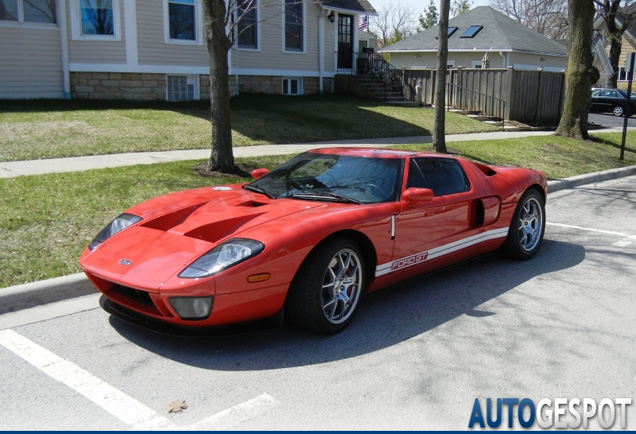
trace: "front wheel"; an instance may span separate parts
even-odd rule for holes
[[[524,194],[518,204],[513,216],[506,241],[504,245],[504,252],[517,259],[528,259],[535,255],[539,248],[542,242],[545,230],[546,221],[545,216],[545,202],[541,194],[535,190],[528,190]]]
[[[342,239],[321,246],[315,251],[311,255],[299,271],[291,287],[286,306],[293,322],[301,327],[325,333],[333,334],[339,332],[348,326],[355,314],[365,286],[365,267],[359,247],[352,241],[347,239]]]

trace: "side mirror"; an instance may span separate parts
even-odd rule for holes
[[[410,202],[426,202],[431,201],[434,197],[434,193],[431,189],[423,188],[407,188],[402,195],[403,200]]]
[[[269,170],[265,168],[261,168],[257,169],[254,169],[251,173],[252,178],[257,179],[258,179],[263,176],[269,172]]]

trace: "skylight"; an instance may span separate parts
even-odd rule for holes
[[[450,37],[453,33],[454,34],[455,31],[457,31],[458,27],[456,27],[450,26],[452,27],[448,27],[448,35],[446,36]]]
[[[472,38],[484,27],[481,25],[472,25],[459,37],[462,38]]]

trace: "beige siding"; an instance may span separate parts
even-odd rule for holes
[[[410,68],[415,69],[419,68],[436,69],[437,65],[437,53],[414,53],[390,53],[390,63],[397,68]],[[508,56],[508,66],[513,66],[514,64],[527,65],[532,65],[548,67],[561,67],[565,68],[565,57],[558,57],[543,55],[535,55],[515,53],[503,53]],[[471,68],[474,62],[481,62],[485,52],[467,53],[461,53],[449,52],[448,57],[449,64],[454,63],[455,68],[462,67],[467,68]],[[506,66],[504,63],[504,57],[500,56],[498,52],[488,52],[490,68],[501,68]],[[539,59],[545,58],[543,62]]]
[[[280,0],[268,0],[261,10],[260,30],[261,42],[260,51],[240,50],[238,56],[239,69],[262,70],[313,71],[317,73],[319,64],[318,55],[318,24],[320,9],[316,4],[306,3],[305,36],[305,53],[291,53],[283,51],[283,18]],[[326,30],[333,24],[326,20],[325,25]],[[324,50],[328,51],[332,50],[326,46]]]
[[[123,0],[113,0],[119,2],[120,22],[120,31],[121,39],[118,41],[114,40],[110,41],[80,40],[82,39],[73,40],[72,29],[73,24],[78,25],[80,24],[72,21],[78,19],[72,15],[70,4],[71,0],[67,0],[67,6],[68,34],[69,58],[69,62],[74,63],[121,64],[126,62],[126,51],[125,42],[126,38],[125,29],[125,18],[126,14]]]
[[[198,29],[201,45],[174,44],[165,42],[164,16],[163,12],[164,2],[160,0],[137,0],[137,15],[138,47],[139,64],[145,65],[208,66],[208,54],[202,30]]]
[[[534,65],[541,66],[545,68],[561,68],[565,69],[566,63],[566,57],[560,57],[544,55],[536,55],[515,53],[511,53],[510,56],[509,66],[515,66],[516,64],[529,65]],[[542,62],[541,59],[545,59]]]
[[[62,98],[64,94],[59,30],[55,27],[50,29],[32,28],[25,26],[16,27],[0,26],[0,89],[0,98],[12,99],[19,98]]]

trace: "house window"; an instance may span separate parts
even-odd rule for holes
[[[182,101],[199,100],[199,76],[183,76],[169,75],[167,78],[167,90],[166,101]]]
[[[0,20],[34,23],[56,24],[56,9],[55,0],[0,0]]]
[[[98,35],[115,36],[115,31],[114,13],[113,4],[113,0],[80,0],[81,32],[82,35]]]
[[[303,82],[302,78],[283,78],[282,83],[282,95],[303,95]]]
[[[451,69],[455,68],[456,62],[455,60],[447,60],[447,69]]]
[[[251,2],[247,1],[238,6],[237,15],[238,13],[238,44],[239,48],[256,49],[258,48],[258,4],[256,0]]]
[[[284,18],[285,22],[284,33],[284,45],[285,51],[291,51],[300,52],[304,51],[304,42],[303,38],[304,30],[304,3],[296,0],[285,0],[285,11]]]
[[[187,40],[191,41],[196,40],[196,32],[195,7],[194,0],[168,0],[169,31],[170,39],[177,40]]]
[[[0,0],[0,20],[11,21],[18,21],[18,11],[17,0]]]
[[[618,72],[618,81],[628,81],[630,77],[630,76],[629,72],[624,68],[626,67],[619,67]]]

